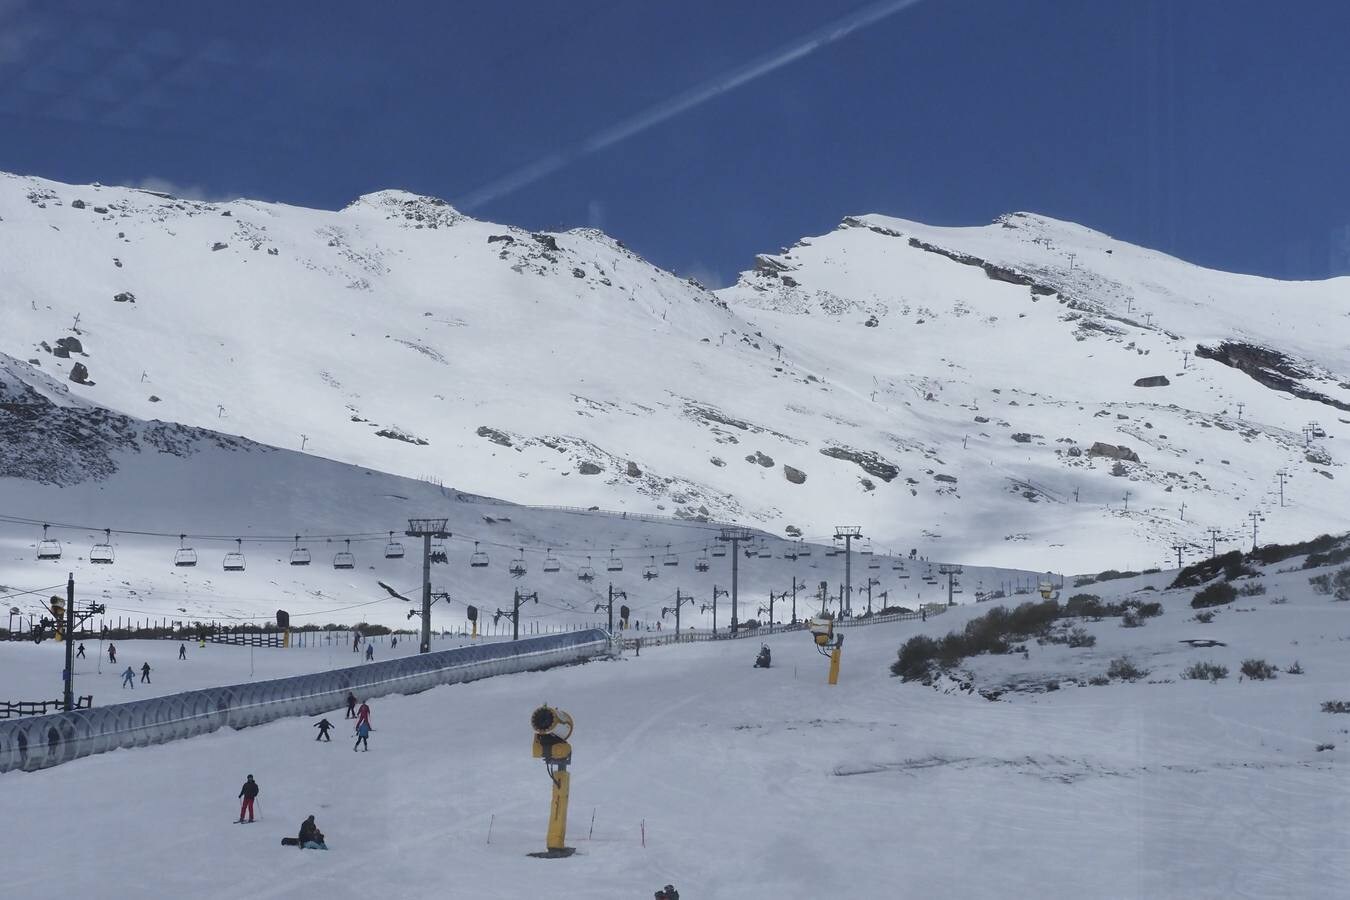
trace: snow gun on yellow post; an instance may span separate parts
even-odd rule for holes
[[[565,846],[566,822],[570,782],[567,768],[571,761],[571,746],[569,742],[574,726],[573,718],[566,712],[547,705],[541,705],[531,715],[531,725],[534,731],[532,757],[544,760],[552,785],[552,795],[547,837],[546,851],[529,855],[544,858],[568,857],[576,851]]]
[[[841,659],[843,635],[834,633],[833,620],[827,617],[817,617],[810,620],[808,626],[814,640],[817,650],[823,655],[830,657],[828,684],[833,685],[837,684]]]

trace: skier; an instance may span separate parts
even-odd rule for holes
[[[356,718],[356,708],[357,698],[353,693],[349,692],[346,699],[347,705],[347,713],[346,718]]]
[[[754,663],[754,668],[767,668],[771,667],[771,652],[768,645],[762,645]]]
[[[180,643],[178,658],[180,660],[186,660],[186,652],[185,643]]]
[[[85,653],[85,646],[82,642],[78,645],[76,657],[79,658],[86,658]]]
[[[655,892],[654,896],[654,900],[679,900],[679,894],[672,885],[668,884],[661,889]]]
[[[360,747],[364,748],[364,752],[368,752],[368,736],[372,729],[367,720],[361,720],[356,727],[357,741],[353,748],[354,752]]]
[[[398,642],[397,636],[392,636],[391,639],[390,648],[392,649],[396,647]]]
[[[360,706],[357,712],[357,724],[358,726],[364,722],[365,724],[369,725],[370,711],[369,705],[363,702]]]
[[[238,796],[242,799],[238,823],[245,823],[245,813],[247,813],[247,822],[254,822],[254,802],[260,791],[259,787],[252,774],[249,774]]]
[[[356,632],[353,636],[352,652],[359,652],[359,646],[361,638],[360,634]]]
[[[367,644],[366,652],[365,657],[367,661],[372,661],[374,652],[373,645]]]
[[[327,850],[323,833],[319,830],[315,821],[315,817],[312,813],[300,826],[298,838],[300,849],[316,849]]]
[[[321,721],[314,726],[320,729],[319,735],[315,740],[323,740],[331,743],[331,738],[328,730],[335,726],[325,718],[322,718]]]
[[[115,645],[110,642],[108,646],[108,652],[109,660],[111,664],[116,664],[116,654]]]
[[[151,669],[147,661],[143,663],[141,670],[141,683],[150,683],[149,677]]]
[[[135,672],[129,665],[126,670],[122,673],[123,681],[122,687],[124,688],[131,687],[134,691],[134,686]]]

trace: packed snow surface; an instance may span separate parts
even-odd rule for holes
[[[86,893],[113,898],[292,896],[643,897],[669,881],[687,898],[926,896],[1088,898],[1326,897],[1338,895],[1350,874],[1350,791],[1339,760],[1350,746],[1349,717],[1318,711],[1323,700],[1350,700],[1347,607],[1313,589],[1295,559],[1239,584],[1267,589],[1217,609],[1210,625],[1194,620],[1190,590],[1162,591],[1174,572],[1091,586],[1107,600],[1131,597],[1162,602],[1163,614],[1127,629],[1117,617],[1078,623],[1098,640],[1084,649],[1026,641],[1027,653],[972,659],[932,687],[890,676],[897,645],[918,632],[938,636],[989,610],[989,603],[960,607],[926,621],[848,628],[840,684],[826,685],[826,663],[802,632],[770,636],[774,667],[751,669],[758,639],[652,647],[612,662],[509,676],[374,702],[370,751],[355,753],[340,709],[333,743],[316,743],[314,721],[302,719],[79,760],[47,771],[0,775],[10,819],[22,822],[24,846],[57,847],[76,830],[83,864],[57,875],[47,866],[12,866],[6,884],[15,897],[54,898]],[[565,861],[528,858],[544,844],[550,782],[530,751],[529,712],[544,701],[576,716],[568,841],[579,852]],[[248,649],[190,646],[186,662],[173,659],[178,643],[127,642],[118,660],[151,659],[157,686],[239,678]],[[0,676],[42,668],[54,682],[58,648],[0,644]],[[254,650],[273,674],[330,654],[348,665],[349,650]],[[302,853],[279,845],[313,813],[331,850]],[[257,824],[236,826],[237,791],[251,772],[262,787]],[[1138,681],[1086,685],[1122,655],[1149,673]],[[100,698],[117,692],[116,675],[89,662],[79,676]],[[1226,665],[1231,675],[1215,683],[1181,679],[1182,669],[1201,660]],[[1263,658],[1280,669],[1274,681],[1238,679],[1242,659]],[[1227,646],[1191,648],[1192,637],[1221,641]],[[978,692],[1003,689],[996,703]]]

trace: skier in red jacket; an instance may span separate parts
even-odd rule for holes
[[[248,774],[246,781],[242,787],[239,796],[242,800],[239,818],[238,822],[254,822],[254,802],[259,793],[259,787],[252,774]],[[247,813],[247,820],[244,819]]]

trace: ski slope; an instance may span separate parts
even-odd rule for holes
[[[658,647],[612,662],[498,678],[375,702],[370,753],[350,753],[342,722],[332,744],[315,743],[310,720],[288,720],[238,732],[83,759],[47,771],[3,775],[5,799],[23,818],[25,844],[50,848],[77,834],[81,853],[102,862],[57,876],[40,866],[15,867],[8,882],[16,896],[47,898],[87,892],[109,897],[444,896],[505,899],[538,894],[600,898],[641,896],[670,881],[686,896],[716,898],[928,896],[1087,898],[1313,897],[1337,895],[1350,873],[1350,793],[1339,759],[1350,745],[1345,717],[1318,712],[1322,700],[1347,699],[1346,606],[1311,590],[1297,559],[1267,569],[1265,595],[1240,598],[1205,625],[1193,621],[1189,590],[1135,592],[1170,580],[1167,574],[1088,587],[1106,600],[1136,595],[1161,601],[1165,613],[1132,630],[1113,619],[1082,623],[1099,641],[1090,649],[1028,643],[1028,655],[974,658],[944,690],[901,682],[886,673],[898,645],[914,633],[942,634],[990,608],[984,603],[921,622],[848,629],[840,685],[825,685],[825,662],[802,633],[773,636],[774,668],[753,670],[754,640]],[[529,758],[529,712],[545,701],[576,716],[568,840],[579,852],[567,861],[526,857],[543,846],[549,786],[539,761]],[[1124,653],[1150,672],[1146,680],[1095,687],[1076,684]],[[331,851],[301,853],[278,845],[313,812]],[[233,826],[240,783],[251,772],[262,786],[259,823]],[[1216,683],[1179,680],[1182,668],[1203,659],[1227,664],[1232,676]],[[1263,657],[1283,670],[1273,682],[1238,681],[1238,662]],[[0,644],[0,672],[31,664],[33,649]],[[994,703],[955,687],[962,677],[981,689],[1023,684]],[[1196,636],[1223,640],[1228,646],[1194,650],[1178,641]],[[1050,693],[1029,685],[1051,678],[1061,685]],[[1305,674],[1284,673],[1297,658]]]

